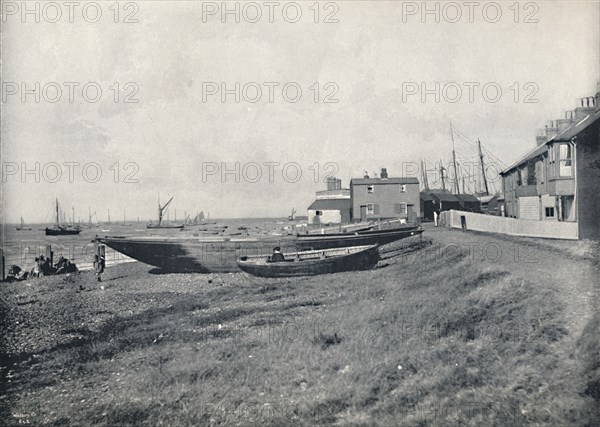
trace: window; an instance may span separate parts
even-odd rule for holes
[[[570,144],[561,144],[559,151],[559,176],[572,176],[572,150]]]
[[[548,218],[554,218],[554,207],[546,207],[545,210],[545,217]]]
[[[373,194],[374,192],[374,187],[372,186],[367,186],[367,194]]]
[[[374,204],[370,203],[371,204],[367,204],[367,214],[373,214],[374,212]]]
[[[556,175],[555,170],[555,151],[556,147],[554,145],[550,145],[548,151],[548,173],[550,177],[554,177]]]
[[[400,192],[405,193],[406,191],[406,185],[404,184],[402,184],[400,188]]]
[[[405,203],[398,203],[394,204],[394,213],[397,214],[406,215],[407,213],[407,204]]]
[[[532,162],[528,162],[527,165],[526,169],[526,173],[527,185],[535,185],[537,184],[536,173],[536,164],[538,163]]]
[[[316,216],[321,216],[323,215],[323,211],[319,210],[318,209],[315,213]]]

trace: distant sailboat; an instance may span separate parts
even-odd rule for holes
[[[184,229],[184,224],[178,225],[173,224],[169,225],[163,224],[163,217],[173,199],[172,196],[164,206],[160,206],[160,198],[158,204],[158,224],[153,224],[151,221],[145,226],[149,229]]]
[[[291,221],[295,221],[295,218],[296,210],[297,209],[293,208],[291,213],[292,214],[288,216],[288,220]]]
[[[56,198],[56,219],[55,226],[52,228],[45,227],[45,234],[53,236],[70,235],[78,235],[81,231],[80,227],[70,226],[61,226],[59,219],[60,212],[58,200]]]
[[[16,227],[17,230],[22,231],[29,231],[33,229],[30,227],[26,227],[24,222],[23,217],[20,217],[20,225]]]

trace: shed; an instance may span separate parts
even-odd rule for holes
[[[350,222],[350,215],[352,203],[350,199],[316,199],[308,208],[308,222],[312,224],[337,224]]]
[[[440,192],[429,192],[430,197],[432,198],[434,202],[440,206],[440,211],[445,211],[453,209],[458,210],[462,208],[460,200],[454,195],[448,192],[438,191]]]
[[[473,195],[469,194],[459,194],[454,196],[460,201],[462,210],[473,212],[481,212],[481,204],[478,198]]]

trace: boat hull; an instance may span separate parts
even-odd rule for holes
[[[256,255],[270,255],[276,245],[289,250],[296,250],[295,239],[241,239],[237,240],[215,239],[191,239],[187,238],[175,239],[151,239],[119,237],[106,237],[96,239],[113,249],[139,261],[170,272],[189,272],[206,273],[239,272],[237,261],[240,257]]]
[[[406,238],[419,235],[423,230],[383,230],[372,233],[334,235],[282,236],[265,237],[260,239],[242,238],[237,239],[219,238],[167,238],[145,237],[140,238],[126,237],[97,237],[98,241],[134,259],[170,272],[193,272],[203,273],[240,272],[237,260],[245,256],[262,255],[267,256],[271,254],[275,246],[280,246],[283,252],[290,252],[373,245],[382,245]]]
[[[72,235],[76,235],[80,234],[81,230],[75,229],[54,229],[46,228],[45,231],[45,235],[50,236],[57,236]]]
[[[261,277],[288,277],[309,276],[372,269],[380,259],[377,245],[364,246],[359,247],[332,249],[321,251],[307,251],[291,254],[285,254],[285,258],[290,261],[276,262],[267,262],[254,259],[238,261],[238,265],[242,271]],[[295,255],[305,259],[294,260]]]
[[[337,248],[349,246],[360,246],[377,244],[382,245],[388,244],[398,240],[419,235],[424,231],[416,228],[414,229],[400,229],[380,230],[360,232],[349,234],[343,233],[339,234],[311,235],[298,235],[298,241],[297,246],[302,250]]]

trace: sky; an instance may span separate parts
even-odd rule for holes
[[[423,14],[423,2],[359,1],[309,2],[273,2],[272,10],[262,2],[227,2],[232,13],[223,14],[222,2],[158,1],[100,2],[78,2],[72,11],[62,3],[29,2],[30,13],[23,13],[21,2],[2,2],[2,98],[1,107],[2,221],[14,224],[22,215],[27,223],[51,221],[54,198],[86,222],[89,208],[104,222],[109,209],[112,218],[156,219],[157,198],[164,202],[172,196],[179,220],[185,213],[210,212],[211,217],[267,217],[288,215],[293,208],[304,215],[316,192],[325,188],[324,178],[336,175],[347,188],[350,179],[387,169],[390,176],[414,175],[422,158],[428,163],[430,186],[439,185],[435,162],[449,163],[452,151],[451,122],[458,161],[466,167],[477,165],[476,139],[480,138],[491,171],[500,170],[534,147],[536,132],[549,121],[576,107],[578,98],[594,95],[600,76],[600,11],[599,2],[478,2],[472,11],[464,2],[428,2],[429,14]],[[491,176],[497,189],[502,189],[497,176]]]

